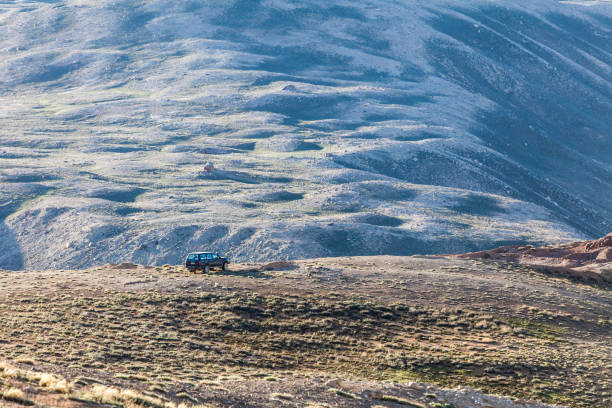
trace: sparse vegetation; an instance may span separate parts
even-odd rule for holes
[[[383,401],[390,402],[394,402],[392,403],[403,405],[414,408],[427,408],[427,406],[417,401],[409,400],[400,397],[389,395],[383,395],[380,399]]]
[[[24,282],[10,287],[11,296],[0,297],[0,340],[11,338],[0,347],[0,357],[14,361],[0,364],[0,375],[14,387],[24,380],[42,391],[73,400],[167,408],[172,404],[204,404],[232,396],[239,384],[257,384],[267,390],[264,401],[302,401],[299,390],[286,384],[327,375],[356,380],[421,381],[448,387],[466,385],[492,393],[583,407],[605,407],[605,390],[611,380],[596,369],[609,361],[609,348],[604,340],[611,327],[603,305],[579,302],[578,297],[560,297],[520,291],[526,278],[545,288],[588,292],[588,299],[608,296],[603,289],[554,280],[523,269],[488,268],[486,274],[509,280],[500,286],[484,287],[481,280],[470,281],[468,271],[454,264],[429,278],[419,273],[388,264],[386,270],[362,260],[351,262],[351,274],[337,264],[320,265],[310,261],[286,263],[272,268],[251,268],[258,272],[245,273],[237,266],[230,274],[192,275],[170,266],[158,271],[147,269],[114,270],[111,283],[97,286],[88,271],[68,273],[75,286],[39,293],[28,290]],[[335,384],[316,391],[328,396],[317,403],[363,401],[365,394]],[[429,400],[438,405],[436,394],[409,395],[384,393],[375,400],[386,402]],[[124,286],[122,282],[166,282],[163,291],[154,286]],[[525,302],[498,309],[508,299]],[[0,286],[14,277],[0,276]],[[53,280],[45,279],[46,286],[53,288]],[[477,302],[474,293],[471,285],[477,285]],[[81,275],[90,282],[78,283]],[[25,354],[28,358],[19,363],[15,362]]]
[[[188,393],[186,392],[180,392],[176,394],[176,397],[183,399],[188,400],[192,402],[197,404],[198,402],[197,398],[196,398]]]
[[[12,387],[5,391],[1,393],[2,398],[8,401],[16,402],[20,404],[27,405],[34,405],[34,403],[26,398],[25,393],[20,389]]]
[[[329,391],[330,392],[337,395],[348,398],[353,399],[359,399],[361,398],[357,395],[351,392],[336,388],[330,388]]]
[[[431,408],[456,408],[454,403],[445,403],[433,402],[429,404]]]
[[[286,393],[272,393],[270,396],[271,399],[282,400],[289,401],[293,399],[294,397],[293,395]]]

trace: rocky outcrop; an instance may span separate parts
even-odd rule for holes
[[[612,233],[600,239],[589,241],[578,242],[557,246],[535,247],[531,245],[523,246],[505,246],[490,250],[463,254],[454,256],[460,258],[481,259],[502,260],[543,267],[547,271],[560,275],[608,284],[612,283]]]

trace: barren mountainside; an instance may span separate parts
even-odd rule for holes
[[[361,1],[272,0],[202,1],[0,1],[0,269],[87,267],[107,263],[175,264],[191,249],[219,249],[235,260],[256,261],[349,255],[473,252],[505,244],[554,244],[602,236],[612,231],[612,69],[612,5],[607,1]],[[211,162],[215,170],[204,172],[205,163]]]

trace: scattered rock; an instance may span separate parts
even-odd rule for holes
[[[212,173],[214,171],[214,167],[213,163],[209,162],[208,162],[206,163],[205,164],[203,170],[206,173]]]

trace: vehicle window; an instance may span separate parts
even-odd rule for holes
[[[211,254],[209,254],[207,255],[208,259],[213,259],[213,255]]]
[[[188,258],[186,258],[190,261],[196,261],[198,257],[196,254],[189,254]]]

